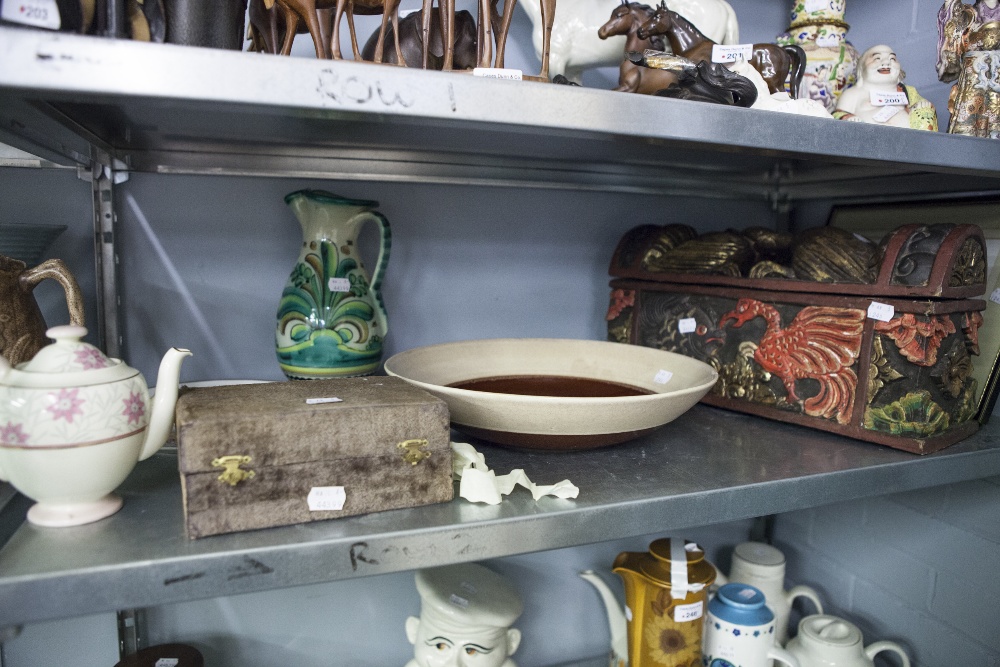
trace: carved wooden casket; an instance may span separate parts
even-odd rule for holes
[[[895,229],[878,244],[835,227],[816,228],[794,237],[759,229],[699,235],[686,225],[642,226],[631,230],[620,240],[611,261],[611,302],[607,317],[609,340],[659,348],[692,356],[712,365],[719,373],[718,383],[702,401],[708,404],[820,429],[920,454],[938,450],[971,435],[980,426],[976,418],[981,389],[970,375],[979,353],[978,332],[986,302],[975,298],[986,291],[986,253],[982,230],[973,224],[907,225]]]
[[[179,397],[176,409],[178,453],[187,536],[192,539],[217,534],[301,523],[448,501],[454,497],[448,404],[394,376],[354,378],[267,383],[188,389]]]

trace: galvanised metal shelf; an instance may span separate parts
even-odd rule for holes
[[[349,61],[325,61],[71,35],[0,26],[0,141],[56,164],[88,166],[95,148],[121,160],[127,169],[147,172],[302,177],[556,188],[770,200],[778,202],[817,199],[865,201],[1000,191],[1000,149],[990,140],[831,120],[554,84],[483,79],[464,73],[441,73]]]
[[[359,577],[680,530],[1000,474],[1000,423],[988,424],[974,436],[940,452],[922,457],[869,443],[700,405],[648,437],[612,448],[575,453],[516,452],[477,443],[489,466],[501,474],[522,467],[532,480],[545,485],[568,478],[581,489],[578,499],[543,498],[536,502],[521,488],[494,507],[458,499],[442,504],[188,541],[185,537],[176,453],[165,451],[140,464],[119,491],[126,501],[121,512],[93,524],[70,528],[41,528],[23,522],[26,503],[9,503],[0,510],[0,526],[16,525],[0,548],[0,628],[22,623]]]

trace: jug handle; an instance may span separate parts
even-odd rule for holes
[[[375,317],[379,324],[382,337],[384,338],[388,331],[387,317],[381,293],[381,286],[390,254],[391,244],[391,230],[388,220],[380,213],[376,211],[364,211],[356,216],[353,220],[359,220],[359,226],[371,221],[376,223],[379,227],[380,243],[379,251],[374,270],[372,274],[370,288],[374,298],[376,307]]]
[[[786,594],[786,598],[790,606],[796,597],[804,597],[810,600],[816,608],[816,614],[824,614],[823,607],[815,590],[810,587],[803,585],[792,587]]]
[[[20,278],[21,283],[28,291],[32,291],[43,280],[51,278],[57,281],[64,289],[71,324],[77,326],[85,326],[83,298],[78,283],[64,262],[59,259],[49,259],[23,272]]]
[[[887,650],[892,651],[898,654],[902,661],[902,667],[910,667],[910,662],[908,657],[900,645],[890,641],[879,641],[871,644],[863,650],[870,660],[878,653]]]

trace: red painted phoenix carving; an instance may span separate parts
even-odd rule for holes
[[[808,416],[836,419],[839,424],[847,424],[850,419],[856,393],[857,377],[852,367],[859,356],[866,314],[863,310],[846,308],[811,306],[803,308],[786,328],[782,328],[781,317],[777,309],[754,299],[744,298],[739,300],[735,308],[720,319],[719,326],[724,328],[731,319],[737,328],[758,316],[765,319],[768,327],[754,350],[753,358],[763,369],[777,376],[785,385],[789,402],[797,402]],[[803,400],[796,394],[795,383],[801,379],[812,379],[819,383],[819,392]]]

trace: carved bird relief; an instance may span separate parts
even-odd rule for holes
[[[803,308],[787,326],[782,328],[781,316],[775,308],[755,299],[743,298],[738,301],[735,309],[725,314],[718,322],[721,329],[731,321],[736,328],[757,317],[765,318],[767,328],[754,351],[753,358],[760,366],[780,379],[786,388],[788,401],[798,403],[805,415],[837,420],[840,424],[849,423],[856,393],[857,375],[852,368],[859,356],[866,315],[865,311],[859,309],[813,306]],[[796,380],[811,379],[819,382],[819,392],[802,400],[796,392]]]

